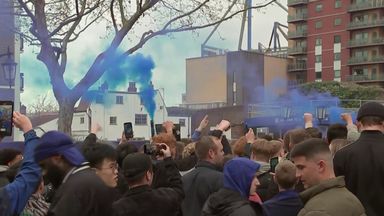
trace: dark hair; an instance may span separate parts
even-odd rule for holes
[[[133,144],[127,143],[121,143],[123,144],[119,144],[116,149],[117,157],[117,162],[119,165],[119,167],[122,167],[123,161],[126,156],[133,153],[138,152],[138,149]]]
[[[363,126],[369,126],[382,125],[384,121],[384,119],[382,117],[374,116],[364,116],[363,118],[362,116],[360,120],[359,120]]]
[[[21,151],[14,149],[7,148],[5,149],[0,150],[0,165],[8,165],[8,163],[15,159],[16,156],[22,154]]]
[[[216,147],[216,146],[211,136],[204,136],[196,143],[195,150],[196,154],[199,160],[206,159],[208,155],[209,150],[211,149],[215,149]]]
[[[291,158],[302,156],[303,156],[308,159],[312,159],[317,155],[322,153],[331,154],[330,151],[328,144],[323,140],[318,138],[313,138],[306,140],[294,146],[291,152]]]
[[[275,171],[275,176],[277,183],[281,188],[286,189],[290,189],[294,187],[297,182],[296,173],[296,168],[294,164],[291,161],[287,160],[283,160],[277,164]]]
[[[348,131],[346,126],[341,124],[333,124],[331,125],[330,125],[327,131],[327,139],[328,143],[330,143],[335,139],[346,139]]]
[[[105,143],[100,142],[96,142],[96,143],[83,146],[82,151],[83,154],[85,158],[90,164],[91,167],[99,167],[103,161],[105,159],[116,160],[117,156],[116,150],[111,146]]]
[[[322,138],[322,132],[317,128],[313,127],[309,127],[304,130],[308,133],[311,138]]]

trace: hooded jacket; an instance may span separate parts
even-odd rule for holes
[[[203,216],[208,216],[212,215],[219,216],[252,216],[259,215],[258,212],[260,212],[260,207],[256,203],[252,203],[248,201],[249,193],[252,181],[254,178],[256,173],[260,167],[260,165],[246,158],[237,157],[227,162],[224,168],[224,187],[217,192],[211,195],[208,199],[203,208],[202,213]]]

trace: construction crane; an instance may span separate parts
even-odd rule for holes
[[[244,2],[242,18],[239,40],[238,45],[238,50],[242,50],[242,46],[245,28],[245,24],[247,20],[247,50],[252,50],[252,0],[245,0]],[[213,55],[224,54],[225,50],[218,48],[206,45],[221,23],[218,23],[213,29],[208,36],[206,40],[202,43],[201,48],[201,57]],[[279,35],[278,31],[283,35],[286,40],[287,36],[281,27],[289,28],[288,27],[277,22],[275,22],[274,25],[269,46],[266,50],[270,50],[272,39],[274,42],[274,51],[281,48]],[[222,18],[223,19],[227,16],[232,9],[234,5],[239,1],[237,0],[233,0],[227,11],[224,14]],[[288,8],[283,5],[277,0],[275,0],[273,3],[277,5],[285,11],[288,12]],[[259,44],[259,51],[260,49],[260,42]]]

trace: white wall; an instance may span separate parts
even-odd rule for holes
[[[185,127],[180,127],[181,134],[181,138],[190,138],[192,136],[191,131],[191,117],[186,117],[188,116],[182,117],[176,117],[170,116],[166,119],[170,121],[171,121],[175,124],[179,124],[179,120],[181,119],[185,119]]]
[[[109,93],[107,97],[103,104],[92,103],[90,107],[92,119],[92,124],[97,123],[101,125],[102,129],[103,130],[96,135],[101,139],[114,140],[120,139],[123,131],[123,126],[124,122],[132,122],[135,137],[142,137],[146,139],[149,139],[151,135],[150,126],[150,117],[147,111],[144,106],[140,104],[140,99],[139,94],[135,93],[127,93],[121,92],[119,93],[113,92]],[[167,118],[168,114],[163,100],[160,94],[157,92],[156,97],[155,95],[156,108],[154,116],[154,120],[155,124],[163,123]],[[139,125],[135,124],[135,114],[147,114],[147,124],[143,125]],[[123,96],[123,104],[116,104],[116,96]],[[110,117],[116,117],[117,122],[113,125],[110,124]]]

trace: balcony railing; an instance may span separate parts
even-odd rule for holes
[[[295,38],[306,37],[307,35],[307,30],[298,30],[295,32],[288,32],[288,38],[292,39]]]
[[[301,79],[297,79],[299,80],[288,80],[288,83],[287,84],[289,88],[292,88],[305,83],[305,80]]]
[[[371,1],[355,3],[350,5],[349,10],[350,12],[357,11],[373,9],[380,8],[384,7],[384,0],[369,0]]]
[[[306,63],[291,63],[293,64],[289,64],[288,67],[288,71],[302,71],[307,69],[307,67]]]
[[[358,21],[354,21],[349,24],[348,27],[349,30],[365,28],[369,28],[376,27],[384,26],[384,19],[381,19],[377,20],[372,20]]]
[[[288,51],[288,55],[294,55],[301,54],[305,54],[307,50],[307,47],[295,46],[297,47],[288,48],[287,53]]]
[[[364,64],[384,63],[384,56],[374,56],[370,57],[351,57],[348,62],[349,65]]]
[[[307,13],[298,13],[294,15],[288,15],[288,22],[303,21],[305,21],[307,19],[308,15]]]
[[[375,75],[371,74],[372,75],[350,75],[346,77],[347,82],[348,81],[357,82],[365,82],[380,81],[384,81],[384,74],[379,74]]]
[[[302,4],[307,4],[308,2],[308,0],[288,0],[288,4],[286,5],[291,6]]]
[[[356,47],[367,46],[371,46],[383,44],[384,46],[384,37],[380,38],[364,39],[357,39],[349,41],[349,47]]]

